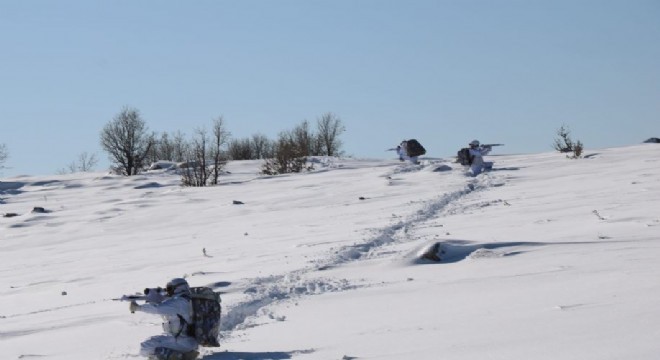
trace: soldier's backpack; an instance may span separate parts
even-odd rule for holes
[[[462,165],[471,165],[474,158],[474,156],[470,155],[469,148],[463,148],[457,152],[457,162],[461,164]]]
[[[420,156],[426,154],[426,151],[424,147],[415,139],[411,139],[406,141],[406,151],[407,155],[411,157],[415,157]]]
[[[189,324],[188,332],[189,336],[194,337],[199,345],[207,347],[216,347],[220,346],[219,339],[221,312],[221,301],[219,293],[214,292],[210,287],[192,287],[190,290],[190,299],[193,307],[192,320],[192,324]]]

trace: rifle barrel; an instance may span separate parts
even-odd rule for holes
[[[146,296],[142,295],[124,295],[122,296],[123,297],[111,299],[114,301],[129,301],[142,300],[146,300],[147,298]]]

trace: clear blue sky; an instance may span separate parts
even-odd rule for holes
[[[222,115],[230,132],[239,139],[260,132],[272,138],[307,119],[313,123],[325,112],[334,112],[345,123],[344,150],[355,157],[394,157],[384,150],[407,138],[418,138],[432,157],[450,156],[472,139],[506,143],[499,153],[529,153],[550,151],[556,128],[566,123],[588,149],[635,144],[660,133],[660,0],[446,0],[284,0],[186,1],[0,0],[0,143],[6,144],[11,156],[0,176],[55,174],[85,152],[98,154],[99,170],[109,164],[99,145],[100,129],[126,105],[139,109],[150,130],[191,133]]]

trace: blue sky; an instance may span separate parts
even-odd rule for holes
[[[342,137],[345,153],[358,157],[393,158],[386,150],[406,138],[418,138],[432,157],[450,156],[472,139],[507,144],[498,153],[530,153],[550,151],[556,128],[566,123],[587,149],[635,144],[660,133],[660,0],[449,1],[391,0],[207,1],[67,1],[0,0],[0,143],[6,144],[11,156],[0,176],[55,174],[85,152],[98,154],[100,169],[108,165],[107,155],[99,147],[99,132],[125,105],[139,109],[150,130],[191,133],[221,115],[233,137],[243,138],[259,132],[272,138],[307,119],[313,123],[325,112],[334,112],[347,127]]]

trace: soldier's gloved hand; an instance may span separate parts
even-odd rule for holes
[[[147,303],[156,304],[160,304],[165,298],[160,291],[156,291],[159,289],[148,289],[151,291],[146,292],[146,301]]]
[[[136,304],[138,303],[134,301],[131,301],[129,305],[129,309],[131,313],[133,313],[139,309],[140,305]]]

